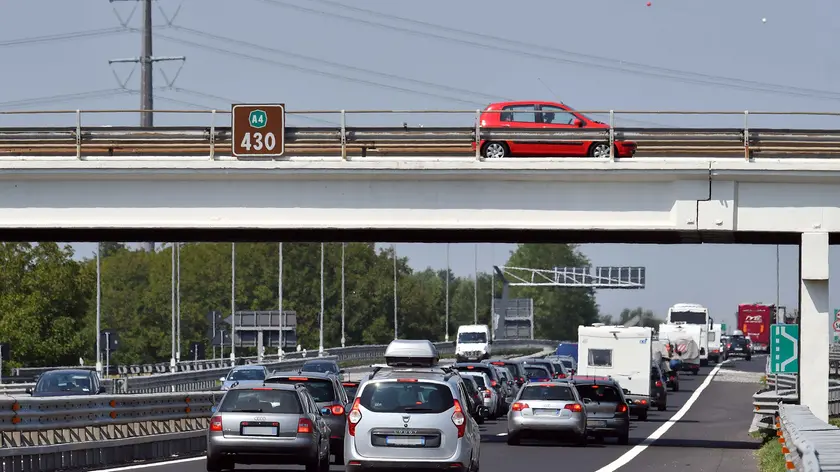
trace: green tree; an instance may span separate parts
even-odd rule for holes
[[[512,287],[511,297],[534,298],[535,337],[551,339],[577,339],[577,326],[591,324],[599,320],[599,313],[594,290],[590,288],[542,287]],[[564,244],[519,244],[508,262],[510,266],[540,269],[549,269],[553,267],[582,267],[590,265],[589,260],[572,245]]]
[[[0,243],[0,297],[0,340],[9,342],[13,352],[13,362],[40,365],[76,365],[80,354],[93,337],[84,338],[84,315],[88,306],[94,275],[81,264],[72,259],[73,251],[69,246],[61,247],[55,242],[43,242],[35,245],[28,243]]]

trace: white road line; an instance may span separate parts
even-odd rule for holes
[[[715,376],[723,365],[729,362],[729,359],[719,364],[717,364],[704,381],[693,393],[681,409],[677,412],[666,422],[656,430],[640,444],[635,446],[614,461],[597,470],[596,472],[613,472],[627,464],[662,436],[688,412],[691,407],[697,400],[705,389],[709,386]]]
[[[108,469],[99,469],[99,472],[114,472],[134,470],[156,467],[168,466],[175,464],[206,460],[206,456],[200,456],[198,457],[194,457],[151,463],[146,463],[126,466]]]

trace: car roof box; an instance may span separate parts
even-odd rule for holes
[[[388,366],[432,367],[437,365],[439,361],[439,357],[438,352],[434,344],[427,340],[394,340],[387,347],[385,353],[385,359]]]

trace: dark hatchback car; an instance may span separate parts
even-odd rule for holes
[[[311,372],[320,373],[329,373],[340,376],[344,372],[336,362],[332,360],[309,360],[304,363],[299,370],[300,373],[307,373]]]
[[[627,445],[629,441],[630,420],[628,403],[618,382],[608,377],[576,376],[568,381],[573,384],[577,390],[581,399],[589,399],[585,406],[587,421],[587,430],[589,434],[599,439],[606,437],[616,437],[620,445]]]
[[[527,375],[522,361],[493,359],[484,361],[483,362],[501,367],[505,367],[513,374],[516,384],[520,387],[527,381]]]
[[[667,379],[660,366],[654,362],[651,366],[650,384],[651,400],[651,406],[656,406],[658,411],[665,411],[667,408]]]
[[[106,388],[101,383],[96,372],[92,370],[82,369],[60,369],[45,372],[38,379],[34,389],[27,388],[26,392],[31,394],[33,397],[66,396],[95,395],[106,393]]]
[[[335,464],[344,464],[344,456],[343,452],[346,423],[345,405],[350,403],[344,387],[335,374],[310,372],[296,373],[273,373],[264,382],[266,386],[281,384],[303,384],[320,410],[331,431],[330,438],[330,450],[335,456]]]
[[[486,374],[490,380],[491,386],[500,398],[503,396],[503,391],[500,379],[496,370],[495,366],[480,362],[474,363],[457,363],[452,366],[455,370],[465,372],[478,372]],[[505,405],[502,405],[502,401],[499,401],[497,411],[493,412],[490,412],[490,416],[493,417],[500,415],[504,412]]]
[[[744,357],[746,361],[751,361],[751,348],[749,340],[742,336],[733,336],[726,346],[726,358],[737,357]]]
[[[543,382],[552,380],[552,376],[550,372],[547,367],[540,365],[527,365],[523,368],[525,368],[526,374],[526,378],[528,382]]]

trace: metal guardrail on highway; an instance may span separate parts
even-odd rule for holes
[[[488,128],[480,125],[481,110],[423,110],[287,111],[287,115],[338,115],[341,127],[286,127],[285,140],[285,156],[352,156],[401,155],[480,156],[473,145],[483,140],[548,142],[589,141],[609,143],[630,139],[638,144],[637,157],[656,156],[682,157],[707,156],[752,158],[792,155],[840,156],[840,130],[755,128],[750,125],[750,117],[764,115],[807,116],[836,116],[840,114],[827,112],[672,111],[596,110],[577,113],[609,115],[609,123],[603,128],[554,127],[512,128]],[[80,158],[88,156],[150,155],[189,156],[205,155],[211,158],[231,153],[231,126],[217,126],[222,122],[230,124],[229,111],[203,110],[155,110],[159,114],[210,114],[207,126],[158,127],[146,129],[124,126],[85,126],[96,115],[124,113],[136,114],[139,110],[0,111],[0,115],[69,115],[75,117],[75,126],[0,128],[0,154],[23,156],[68,155]],[[707,115],[719,120],[720,116],[737,116],[744,126],[736,128],[635,128],[615,126],[615,117],[625,115]],[[461,114],[465,116],[465,127],[347,126],[347,116],[371,116],[377,114],[389,115],[394,122],[399,115]]]
[[[817,472],[835,470],[840,470],[840,455],[838,447],[840,443],[840,429],[835,426],[825,423],[812,414],[808,407],[799,405],[781,405],[778,412],[778,419],[777,423],[779,442],[786,461],[786,469],[804,472]]]
[[[90,396],[58,397],[32,397],[28,395],[0,395],[0,472],[52,471],[107,466],[176,455],[201,453],[206,447],[206,434],[212,406],[218,402],[222,395],[220,391],[189,391],[169,393],[106,394]],[[375,360],[384,353],[384,345],[347,348],[330,358],[350,358]],[[559,341],[547,340],[501,340],[494,343],[494,349],[529,348],[543,349],[556,347]],[[436,343],[441,354],[452,352],[455,343]],[[131,378],[130,381],[183,375],[184,372],[139,378]],[[218,378],[218,373],[213,372],[213,379]],[[288,362],[301,363],[302,359]]]

